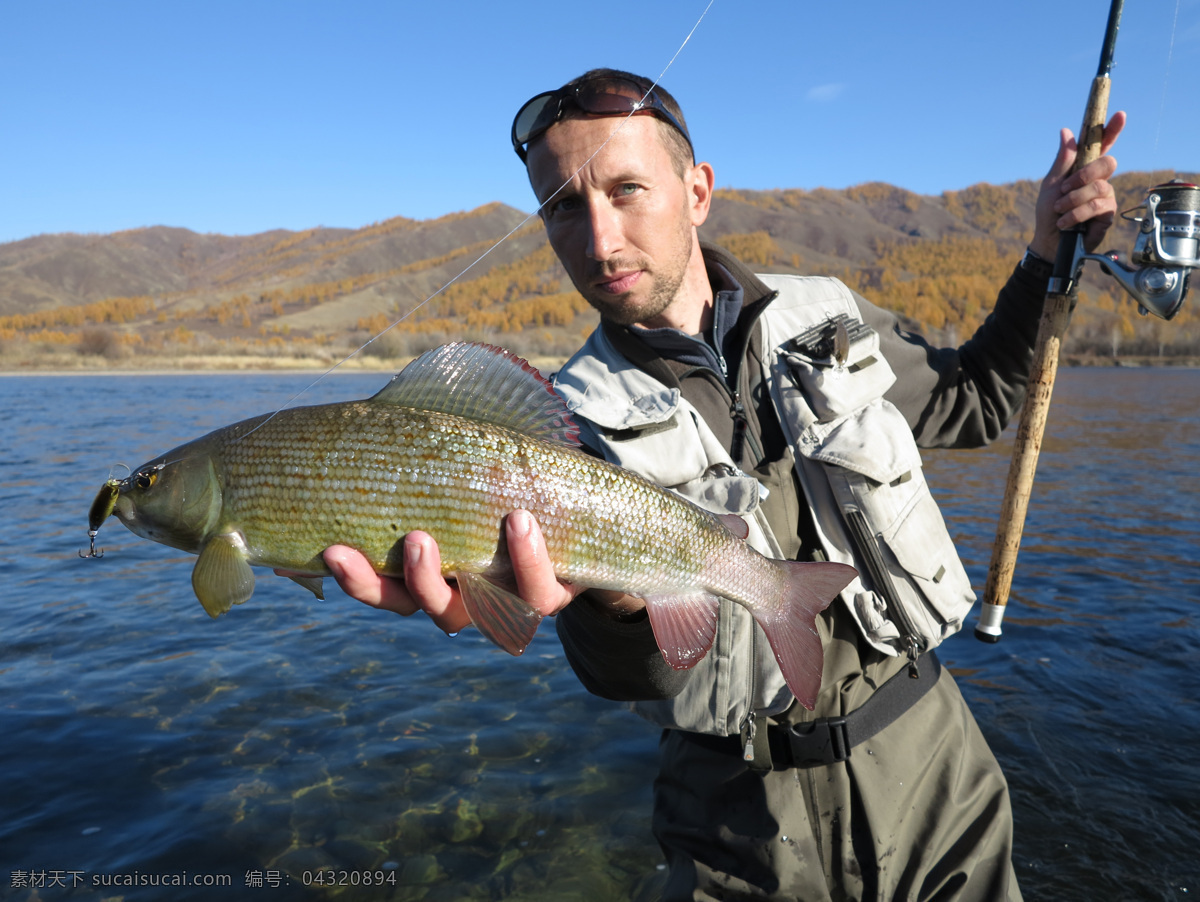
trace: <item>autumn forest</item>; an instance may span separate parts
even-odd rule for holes
[[[532,359],[562,358],[575,349],[595,324],[595,314],[573,289],[548,246],[539,220],[500,204],[422,222],[398,217],[360,229],[315,228],[300,232],[276,231],[249,236],[206,235],[160,226],[105,235],[43,235],[0,246],[0,369],[328,366],[369,342],[358,356],[363,365],[385,367],[445,341],[464,338],[500,343]],[[982,184],[929,197],[877,182],[840,190],[719,191],[701,237],[719,243],[760,271],[834,275],[941,344],[958,344],[982,322],[1030,236],[1036,183],[1028,181],[1001,186]],[[1064,351],[1069,362],[1196,363],[1200,356],[1200,323],[1193,297],[1170,323],[1142,315],[1117,284],[1089,264]],[[1123,210],[1138,206],[1148,188],[1176,173],[1129,173],[1115,179]],[[1106,244],[1129,253],[1135,234],[1134,224],[1119,220]]]

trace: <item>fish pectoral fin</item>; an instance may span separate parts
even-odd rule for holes
[[[716,516],[726,528],[736,537],[742,540],[747,540],[749,533],[748,524],[744,518],[735,514],[721,514]]]
[[[323,577],[310,577],[295,575],[289,575],[288,578],[309,591],[319,600],[324,600],[323,587]]]
[[[463,571],[452,574],[457,583],[466,609],[473,623],[486,638],[512,655],[520,655],[532,640],[542,619],[542,615],[517,595],[477,574]]]
[[[219,615],[228,611],[233,605],[242,604],[250,598],[254,589],[255,577],[243,551],[236,547],[232,536],[218,535],[210,539],[200,554],[193,571],[192,582],[194,591],[208,615],[214,619]]]
[[[644,597],[647,612],[656,641],[667,663],[676,670],[689,669],[707,654],[713,643],[716,632],[720,600],[709,593],[698,591],[690,593],[670,595],[648,595]]]

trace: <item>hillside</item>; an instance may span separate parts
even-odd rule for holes
[[[202,364],[207,359],[255,361],[272,356],[316,365],[337,360],[401,317],[404,321],[368,347],[366,354],[384,358],[405,357],[452,337],[487,338],[532,356],[567,354],[594,325],[595,315],[573,290],[547,244],[540,221],[502,204],[424,221],[395,218],[359,229],[277,230],[249,236],[201,235],[182,228],[155,227],[102,235],[43,235],[0,245],[0,367]],[[978,325],[1029,237],[1037,184],[1024,181],[1002,186],[982,185],[928,197],[876,182],[841,190],[718,191],[702,236],[722,244],[762,271],[833,274],[939,339],[958,341]],[[1090,264],[1066,351],[1084,355],[1195,355],[1200,337],[1191,302],[1171,324],[1140,317],[1118,286]],[[1115,179],[1123,210],[1138,205],[1147,186],[1170,178],[1174,173],[1129,173]],[[1127,252],[1133,245],[1134,225],[1119,221],[1107,244]],[[487,257],[428,302],[423,302],[487,251]]]

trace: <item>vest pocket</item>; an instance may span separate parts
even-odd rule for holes
[[[880,398],[895,382],[896,378],[889,364],[878,352],[878,334],[864,327],[863,338],[850,346],[847,358],[843,364],[837,364],[833,358],[826,359],[815,357],[803,350],[793,350],[784,356],[789,373],[820,423],[828,423],[860,409],[865,405]]]
[[[611,462],[634,470],[656,484],[672,488],[703,476],[708,466],[708,457],[693,417],[684,411],[676,411],[669,419],[635,429],[605,430],[600,433],[607,450],[606,456]]]
[[[893,590],[888,592],[875,585],[871,598],[855,599],[860,622],[875,638],[894,646],[908,623],[926,651],[960,629],[975,597],[939,510],[924,479],[919,454],[903,416],[889,402],[877,401],[839,422],[812,425],[801,437],[800,447],[805,456],[822,464],[848,534],[856,543],[875,542]],[[851,530],[848,512],[857,510],[866,528]],[[904,608],[894,615],[886,610],[888,594]],[[890,622],[879,626],[880,615]],[[859,557],[870,550],[859,548]]]

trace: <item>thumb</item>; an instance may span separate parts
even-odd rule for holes
[[[1077,144],[1070,129],[1064,128],[1060,130],[1060,143],[1057,155],[1046,177],[1046,181],[1059,182],[1069,174],[1077,155]]]

